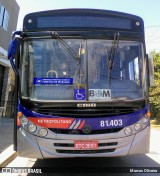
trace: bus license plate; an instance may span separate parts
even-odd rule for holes
[[[97,150],[98,148],[98,141],[74,141],[74,149],[77,150]]]

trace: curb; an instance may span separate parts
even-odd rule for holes
[[[17,155],[17,152],[13,150],[13,145],[10,146],[0,154],[0,167],[5,167],[13,160],[14,160]]]

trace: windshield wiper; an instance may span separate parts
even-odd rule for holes
[[[119,42],[119,36],[121,35],[118,33],[120,32],[114,34],[114,40],[113,40],[109,56],[108,61],[108,79],[109,85],[110,87],[111,79],[111,70],[112,70],[115,57]]]
[[[119,33],[115,33],[114,35],[114,39],[112,45],[109,57],[109,62],[108,60],[109,64],[108,62],[108,68],[111,69],[113,68],[114,59],[115,57],[119,42],[119,38],[120,34]]]
[[[57,39],[67,50],[68,52],[69,50],[69,52],[73,57],[76,61],[78,64],[80,57],[80,55],[79,55],[69,46],[57,32],[52,32],[52,36],[53,34]]]
[[[80,79],[80,84],[79,84],[78,82],[78,89],[79,87],[79,86],[81,84],[81,60],[82,48],[82,44],[80,44],[80,49],[79,47],[78,55],[65,41],[58,33],[54,31],[53,33],[52,31],[52,35],[56,37],[56,38],[62,45],[63,47],[64,45],[65,49],[67,49],[68,52],[72,55],[76,62],[78,67],[77,71],[77,75],[79,75],[79,81]]]

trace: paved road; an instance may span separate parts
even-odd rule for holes
[[[14,124],[13,119],[9,118],[1,118],[0,116],[0,153],[2,152],[8,147],[12,144],[13,144],[13,122]]]
[[[51,167],[55,169],[56,170],[60,170],[56,173],[55,174],[54,172],[54,176],[60,176],[64,175],[69,176],[91,176],[89,175],[98,176],[104,176],[108,175],[107,173],[103,172],[102,173],[98,173],[98,171],[106,170],[103,168],[110,168],[115,167],[115,169],[118,167],[127,167],[131,168],[138,167],[143,167],[147,168],[152,167],[159,167],[160,169],[160,132],[152,129],[151,134],[151,140],[150,153],[146,155],[138,155],[130,156],[115,158],[81,158],[59,159],[52,159],[40,160],[24,158],[17,157],[13,162],[8,165],[8,167],[41,167],[39,168],[46,167]],[[116,174],[109,174],[109,175],[113,176],[120,176],[127,175],[135,176],[142,175],[149,176],[160,175],[160,174],[154,173],[143,173],[145,174],[137,173],[130,173],[126,174],[120,173],[121,174],[114,173]],[[69,170],[66,174],[62,173],[64,171],[60,169],[65,169],[65,167],[70,170],[72,171],[72,170],[76,169],[76,173],[69,173]],[[33,174],[15,174],[15,176],[33,176]],[[84,171],[84,173],[79,173],[83,167]],[[53,174],[42,174],[48,176]],[[85,173],[87,171],[89,171],[89,173]]]

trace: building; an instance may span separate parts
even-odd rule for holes
[[[0,112],[3,108],[3,115],[6,116],[7,114],[7,108],[11,105],[9,105],[11,97],[13,96],[14,89],[12,78],[14,77],[12,71],[13,73],[10,63],[7,58],[7,52],[9,44],[9,40],[10,42],[12,32],[16,30],[19,12],[20,8],[16,1],[17,0],[0,0],[0,105],[1,109]]]

